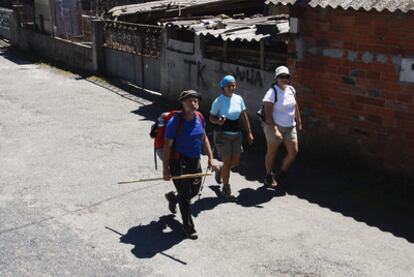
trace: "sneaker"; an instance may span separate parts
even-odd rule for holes
[[[224,184],[222,190],[222,195],[227,198],[230,198],[232,196],[231,193],[231,189],[229,184]]]
[[[264,186],[268,188],[273,188],[277,187],[278,184],[275,179],[273,175],[274,174],[266,174],[265,178],[264,179]]]
[[[183,229],[185,234],[187,238],[194,240],[198,239],[198,235],[196,230],[192,227],[187,226],[183,226]]]
[[[178,201],[176,196],[174,192],[172,191],[164,195],[169,203],[168,207],[171,213],[176,214],[177,210],[176,209],[177,203]]]
[[[223,183],[222,182],[221,178],[222,166],[219,166],[215,173],[215,181],[219,184]]]

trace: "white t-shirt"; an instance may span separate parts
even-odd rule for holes
[[[268,90],[264,98],[263,97],[263,102],[267,102],[274,103],[273,108],[273,112],[272,116],[275,123],[283,127],[291,127],[296,125],[295,116],[296,103],[295,94],[295,89],[291,86],[287,86],[284,92],[279,86],[275,85],[273,90],[272,88]],[[275,93],[277,93],[277,101],[275,104]]]

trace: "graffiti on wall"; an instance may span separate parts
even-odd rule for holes
[[[250,83],[251,84],[255,86],[259,85],[262,89],[263,85],[263,80],[262,73],[258,70],[252,68],[248,69],[242,69],[241,70],[239,66],[237,66],[235,72],[233,72],[233,75],[237,81]]]
[[[197,81],[197,86],[199,87],[201,83],[205,84],[205,81],[203,77],[203,74],[206,67],[206,65],[203,65],[199,60],[198,62],[189,60],[184,60],[184,63],[188,65],[188,72],[189,80],[190,84],[192,81],[192,77],[193,65],[196,71]]]
[[[221,75],[232,74],[238,82],[244,83],[248,83],[255,86],[263,87],[264,79],[261,71],[253,68],[245,68],[237,66],[233,71],[226,71],[221,66],[219,71],[215,72]],[[197,81],[197,86],[205,85],[205,81],[204,74],[209,74],[209,70],[208,70],[206,65],[199,61],[188,60],[184,60],[184,62],[187,66],[188,74],[188,78],[189,83],[192,83],[194,76]]]

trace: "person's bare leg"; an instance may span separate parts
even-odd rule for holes
[[[236,167],[240,164],[240,160],[241,154],[233,154],[231,158],[231,169],[235,168]]]
[[[222,166],[221,173],[223,184],[222,191],[222,195],[227,198],[231,197],[231,189],[229,183],[230,176],[230,172],[232,165],[232,157],[231,155],[223,158],[222,156],[223,165]]]
[[[298,153],[298,142],[296,141],[285,141],[283,142],[287,150],[287,154],[283,161],[281,169],[281,173],[282,172],[286,173],[294,161]]]
[[[223,164],[221,170],[221,176],[223,184],[229,184],[230,175],[230,171],[232,164],[232,156],[224,156],[226,157],[221,157]]]
[[[271,174],[273,168],[274,160],[276,156],[278,149],[280,145],[280,142],[275,142],[277,143],[268,143],[267,146],[267,150],[265,158],[265,162],[266,172],[268,175]]]

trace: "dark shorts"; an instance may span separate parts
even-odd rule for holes
[[[236,154],[240,154],[243,152],[242,143],[242,135],[241,133],[237,134],[225,134],[222,132],[215,131],[217,132],[214,132],[214,139],[215,145],[219,154],[221,158],[226,157],[228,157]]]

